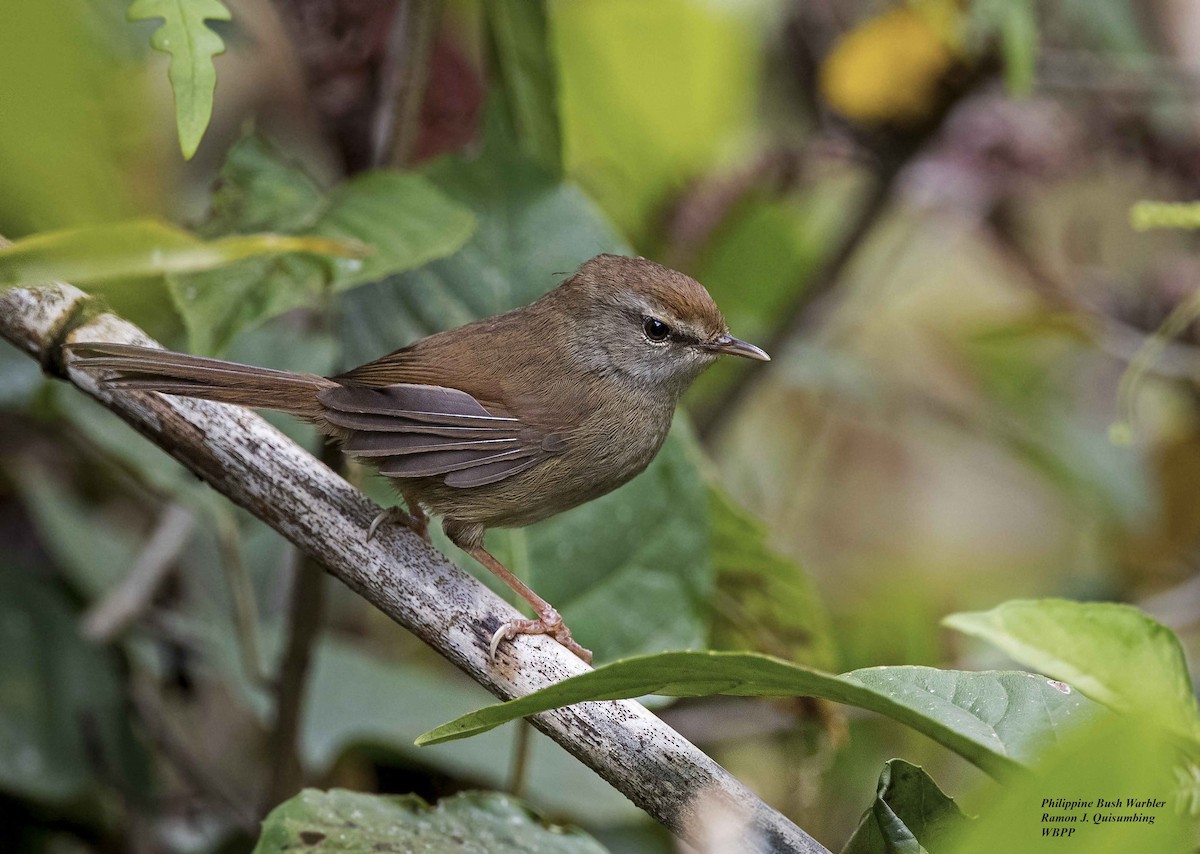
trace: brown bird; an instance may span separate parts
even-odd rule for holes
[[[286,412],[304,418],[341,442],[346,453],[370,463],[393,482],[409,507],[377,517],[367,537],[389,515],[426,535],[427,510],[440,516],[448,538],[494,573],[531,605],[538,619],[511,621],[494,633],[490,650],[520,634],[549,634],[589,663],[592,654],[575,642],[557,611],[483,549],[486,528],[525,526],[610,492],[645,469],[665,441],[678,399],[691,382],[722,353],[769,361],[767,353],[730,335],[723,316],[705,288],[690,277],[650,261],[605,254],[585,262],[574,275],[530,305],[429,337],[333,378],[267,369],[131,345],[81,342],[69,346],[78,367],[103,373],[105,387],[181,395]]]

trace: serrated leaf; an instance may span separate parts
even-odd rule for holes
[[[965,672],[913,666],[869,668],[836,676],[762,655],[748,653],[674,652],[624,659],[568,679],[534,693],[470,713],[420,736],[416,743],[423,745],[471,736],[520,717],[583,701],[633,698],[649,694],[680,696],[732,695],[741,696],[807,696],[831,700],[882,714],[925,734],[994,775],[1029,766],[1076,726],[1100,713],[1099,708],[1077,692],[1065,692],[1042,677],[1020,672]]]
[[[310,849],[326,852],[407,852],[480,854],[604,854],[604,848],[583,831],[549,824],[516,799],[499,793],[463,792],[431,806],[415,795],[392,796],[372,795],[337,789],[326,792],[307,789],[274,809],[266,818],[254,854]]]
[[[0,287],[59,280],[86,283],[129,277],[207,270],[257,256],[303,253],[335,255],[354,257],[365,254],[365,246],[346,241],[313,236],[297,237],[273,234],[248,234],[205,241],[181,229],[153,220],[136,220],[126,222],[47,232],[23,238],[0,250]]]
[[[986,612],[958,613],[945,618],[944,625],[988,641],[1019,662],[1068,684],[1087,696],[1114,709],[1159,724],[1176,735],[1200,743],[1200,716],[1182,647],[1172,631],[1131,606],[1112,603],[1082,603],[1056,599],[1010,601]]]
[[[952,798],[947,797],[922,768],[899,759],[892,759],[885,763],[878,782],[875,800],[865,812],[853,836],[842,850],[842,854],[914,854],[925,851],[942,851],[948,835],[967,819]]]
[[[206,25],[206,20],[230,20],[232,16],[220,0],[133,0],[127,13],[129,22],[159,18],[164,22],[153,34],[150,46],[171,56],[168,74],[175,100],[177,126],[181,150],[185,159],[191,159],[197,149],[211,118],[216,79],[213,57],[224,52],[225,46],[221,38]]]

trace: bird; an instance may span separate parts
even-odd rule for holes
[[[429,515],[439,516],[448,539],[501,579],[530,605],[537,618],[506,621],[492,635],[488,656],[493,663],[500,644],[524,634],[547,634],[590,664],[592,655],[574,639],[559,613],[484,548],[486,530],[526,526],[599,497],[623,485],[647,467],[666,439],[679,398],[699,374],[724,354],[769,362],[766,352],[731,335],[723,315],[705,287],[691,277],[647,259],[603,253],[588,260],[556,287],[526,306],[425,337],[380,358],[332,377],[256,367],[149,347],[103,342],[77,342],[67,345],[72,364],[96,375],[107,389],[179,395],[288,413],[310,422],[341,445],[345,453],[373,466],[394,484],[408,509],[392,508],[375,519],[366,536],[391,519],[426,537]]]

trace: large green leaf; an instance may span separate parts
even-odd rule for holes
[[[1182,648],[1174,633],[1132,606],[1110,603],[1082,603],[1056,599],[1011,601],[986,612],[962,613],[949,616],[943,622],[952,628],[985,639],[1021,663],[1068,684],[1094,700],[1147,721],[1153,721],[1179,736],[1200,742],[1200,716]]]
[[[488,545],[561,612],[582,643],[594,649],[598,661],[640,652],[705,645],[712,579],[707,498],[693,459],[694,441],[677,426],[659,456],[642,475],[610,495],[526,529],[493,533]],[[601,252],[629,252],[601,213],[572,183],[560,181],[521,152],[492,116],[484,150],[473,159],[453,155],[435,162],[425,174],[441,191],[476,214],[478,231],[457,254],[388,281],[360,288],[342,297],[343,333],[349,363],[367,361],[422,336],[530,303],[589,258]]]
[[[875,800],[865,812],[855,832],[841,854],[916,854],[923,851],[942,851],[947,838],[966,818],[952,799],[945,795],[923,769],[899,759],[892,759],[885,763],[878,782]]]
[[[714,603],[713,648],[758,651],[817,667],[827,668],[835,666],[837,653],[833,641],[829,619],[810,580],[800,566],[768,547],[766,527],[739,506],[721,488],[709,485],[709,502],[713,531],[713,558],[716,574],[716,593]]]
[[[171,58],[168,74],[175,100],[177,125],[181,151],[186,159],[190,159],[196,151],[211,118],[216,79],[213,57],[224,52],[225,46],[221,38],[206,25],[206,20],[231,20],[231,14],[220,0],[133,0],[126,15],[131,22],[159,18],[164,22],[152,37],[151,45],[154,49],[169,54]]]
[[[102,766],[126,788],[140,789],[145,786],[145,759],[128,726],[119,663],[110,652],[85,642],[78,633],[78,619],[57,587],[35,580],[33,571],[10,563],[0,563],[0,789],[40,801],[61,801],[76,798],[100,782],[94,774]]]
[[[192,351],[219,352],[239,333],[291,308],[315,304],[327,291],[339,291],[421,265],[456,251],[471,234],[475,223],[469,211],[450,200],[418,175],[386,171],[363,174],[345,183],[326,196],[300,168],[259,137],[249,135],[231,150],[222,172],[206,234],[237,234],[273,223],[273,228],[307,239],[331,239],[370,247],[365,258],[330,264],[308,258],[291,257],[251,260],[217,273],[170,277],[169,286],[188,331]]]
[[[125,222],[42,233],[23,238],[0,250],[0,286],[42,283],[53,279],[84,283],[127,277],[186,272],[222,267],[250,257],[288,253],[309,253],[358,257],[367,254],[366,247],[354,241],[316,236],[289,236],[274,234],[247,234],[205,241],[183,230],[152,220],[137,220]]]
[[[381,796],[336,789],[325,792],[307,789],[274,809],[267,817],[253,854],[275,854],[282,851],[309,850],[355,854],[362,852],[406,852],[482,854],[603,854],[605,849],[581,830],[551,825],[514,798],[498,793],[466,792],[442,800],[432,807],[415,795]]]
[[[568,679],[524,697],[475,711],[420,736],[418,744],[434,744],[483,732],[515,718],[582,701],[631,698],[649,694],[692,696],[723,694],[743,696],[812,696],[847,704],[883,714],[929,736],[990,773],[1003,773],[1030,764],[1076,726],[1098,714],[1096,706],[1076,692],[1064,691],[1046,679],[1028,673],[947,671],[924,667],[879,667],[832,675],[753,653],[675,652],[624,659]]]
[[[1065,854],[1126,854],[1130,852],[1186,852],[1195,850],[1194,822],[1181,810],[1175,749],[1162,730],[1131,717],[1109,716],[1072,734],[1059,749],[1041,758],[1035,773],[1011,780],[990,790],[978,820],[961,823],[948,844],[935,851],[950,854],[1011,851]]]

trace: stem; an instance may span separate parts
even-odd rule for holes
[[[195,526],[195,520],[190,510],[177,503],[171,503],[160,515],[154,531],[131,569],[111,592],[84,615],[82,629],[85,636],[92,640],[105,643],[115,640],[152,605],[154,599],[190,538]]]
[[[381,90],[371,129],[372,162],[376,166],[403,166],[408,164],[420,130],[420,117],[429,75],[429,61],[441,14],[441,0],[402,0],[393,17],[386,54],[381,64]]]
[[[303,771],[297,737],[301,723],[305,691],[314,644],[320,632],[324,600],[324,569],[321,564],[297,550],[292,591],[288,615],[289,634],[276,688],[276,718],[268,742],[269,755],[275,757],[261,807],[263,814],[296,792],[302,783]]]
[[[257,685],[266,685],[267,680],[262,663],[258,633],[258,611],[253,586],[242,556],[240,534],[235,517],[227,507],[219,505],[214,502],[212,512],[223,574],[232,600],[234,622],[241,665],[248,678]]]
[[[522,720],[517,722],[508,790],[515,797],[522,797],[526,786],[532,748],[532,730],[526,721]]]

